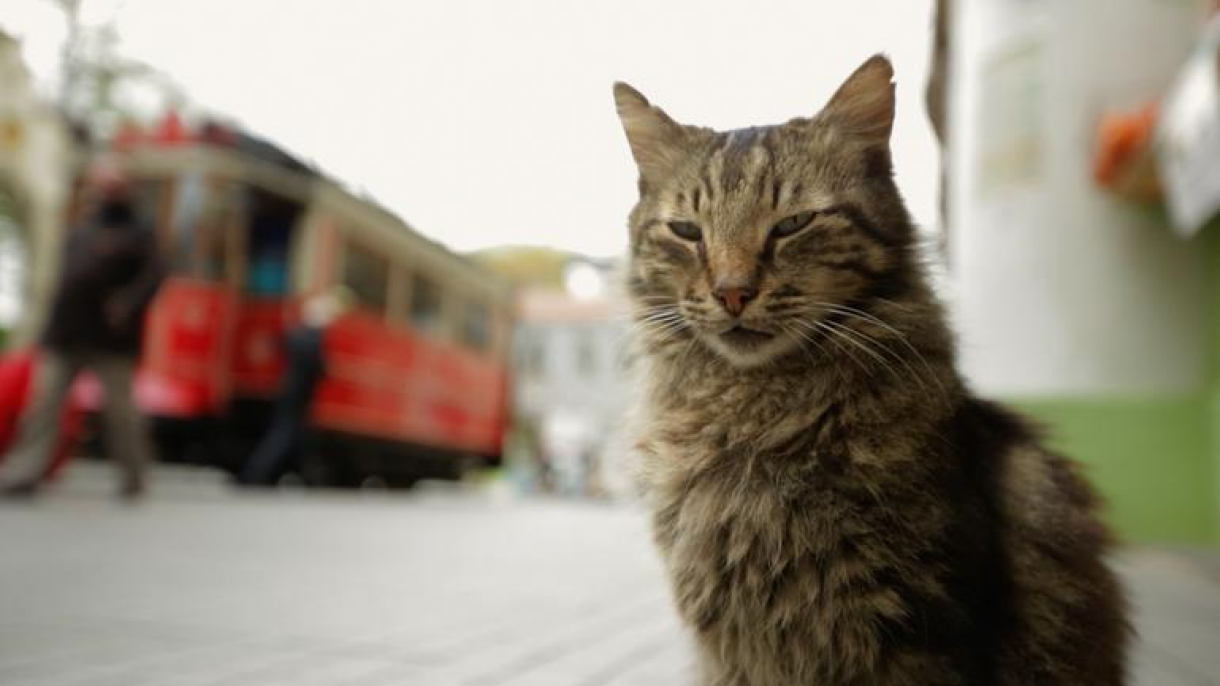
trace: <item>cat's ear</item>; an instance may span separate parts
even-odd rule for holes
[[[828,122],[837,128],[871,143],[888,145],[895,114],[895,86],[893,80],[893,68],[888,58],[880,53],[867,60],[842,84],[818,116],[818,120]]]
[[[617,110],[623,126],[634,158],[643,177],[656,178],[668,172],[682,155],[687,132],[684,127],[676,122],[658,107],[654,106],[639,92],[624,82],[616,82],[613,89]]]

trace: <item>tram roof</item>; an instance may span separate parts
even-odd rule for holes
[[[354,215],[366,222],[395,230],[441,259],[455,262],[477,273],[484,284],[502,288],[506,298],[511,296],[511,283],[466,256],[455,252],[437,241],[421,234],[403,219],[371,198],[358,196],[312,167],[297,161],[270,144],[260,150],[241,149],[210,144],[193,142],[167,146],[135,146],[119,151],[129,168],[136,173],[171,176],[190,172],[226,179],[258,187],[308,205],[323,203],[349,216]],[[283,157],[264,154],[268,151],[279,152]]]

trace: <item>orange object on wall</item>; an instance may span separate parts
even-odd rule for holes
[[[1109,114],[1104,116],[1099,127],[1097,150],[1094,161],[1094,176],[1101,185],[1111,186],[1118,180],[1122,172],[1132,164],[1141,152],[1145,151],[1151,143],[1158,117],[1158,104],[1150,103],[1136,113]]]

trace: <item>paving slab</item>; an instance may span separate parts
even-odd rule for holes
[[[0,684],[7,686],[227,686],[231,684],[346,686],[670,686],[692,683],[692,649],[673,612],[643,513],[632,506],[517,497],[503,489],[430,486],[408,493],[238,492],[207,471],[159,469],[153,498],[132,507],[113,500],[109,472],[88,463],[74,466],[63,486],[30,504],[0,504]],[[1220,558],[1207,551],[1143,549],[1124,552],[1117,564],[1132,591],[1140,637],[1132,668],[1136,686],[1220,686]]]

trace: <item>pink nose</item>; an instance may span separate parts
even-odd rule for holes
[[[756,297],[758,293],[757,289],[742,285],[717,285],[712,294],[719,300],[727,312],[734,316],[740,315],[744,310],[747,304]]]

